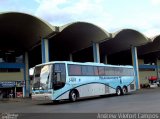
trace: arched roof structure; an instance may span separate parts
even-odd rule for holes
[[[149,42],[149,39],[146,37],[141,33],[135,30],[131,29],[123,29],[117,32],[112,34],[112,38],[108,40],[101,43],[100,45],[100,49],[102,54],[111,54],[122,51],[129,49],[130,49],[131,46],[138,46],[143,45]]]
[[[158,56],[160,53],[159,54],[160,50],[160,35],[158,35],[156,36],[152,38],[151,37],[151,42],[150,42],[147,44],[143,46],[140,46],[138,49],[139,54],[142,55],[149,54],[153,54]]]
[[[10,12],[6,13],[0,13],[0,49],[16,49],[27,50],[31,48],[36,44],[45,36],[54,31],[54,27],[40,19],[34,16],[24,13],[13,12]]]
[[[69,52],[72,53],[77,51],[88,47],[92,45],[93,42],[99,42],[109,37],[110,35],[110,34],[101,28],[93,24],[84,22],[76,22],[65,25],[59,28],[60,33],[57,34],[54,38],[54,43],[59,45],[59,46],[63,48]]]
[[[123,29],[115,33],[111,34],[106,31],[98,26],[95,25],[90,23],[84,22],[76,22],[64,25],[65,26],[59,27],[55,27],[37,17],[25,13],[13,12],[9,12],[5,13],[0,13],[0,50],[5,49],[13,49],[28,50],[35,46],[38,43],[40,43],[41,39],[44,38],[50,34],[54,34],[54,37],[50,38],[53,39],[54,44],[56,44],[55,48],[63,48],[64,51],[68,53],[72,53],[77,51],[88,47],[92,45],[93,42],[100,43],[100,53],[103,54],[111,54],[125,50],[129,49],[131,45],[132,46],[141,46],[139,47],[138,48],[138,52],[144,54],[155,52],[159,51],[160,50],[159,45],[160,47],[160,36],[158,36],[154,38],[152,43],[148,43],[149,41],[150,40],[141,33],[135,30],[131,29]]]

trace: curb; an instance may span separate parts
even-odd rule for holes
[[[27,100],[31,100],[31,98],[3,98],[5,99],[0,99],[0,102],[19,102]]]

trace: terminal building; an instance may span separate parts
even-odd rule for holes
[[[0,91],[4,93],[4,97],[8,97],[11,90],[13,90],[16,97],[27,97],[31,94],[31,89],[32,81],[29,75],[29,69],[33,67],[38,64],[47,62],[52,61],[64,61],[87,62],[96,62],[108,64],[119,65],[133,65],[134,67],[136,79],[136,88],[140,89],[141,84],[147,83],[149,77],[153,76],[159,79],[160,77],[160,36],[156,36],[153,38],[149,38],[144,35],[138,31],[133,29],[117,29],[120,30],[114,33],[110,33],[100,27],[90,23],[82,22],[76,22],[64,25],[65,26],[54,26],[41,19],[31,15],[25,13],[11,12],[6,13],[0,13],[0,27],[1,25],[0,34]]]

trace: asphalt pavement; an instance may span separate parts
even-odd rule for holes
[[[47,114],[49,115],[62,113],[63,114],[72,113],[76,114],[83,113],[87,114],[94,113],[160,113],[160,88],[156,88],[154,89],[144,89],[136,91],[130,94],[128,94],[124,96],[118,96],[112,95],[100,97],[100,96],[91,98],[81,99],[75,102],[63,101],[62,101],[58,103],[48,103],[33,101],[32,100],[28,98],[20,99],[16,99],[6,100],[0,101],[0,113],[12,113],[17,114],[22,113],[29,114],[35,117],[37,113],[40,115]],[[90,116],[92,115],[87,115]]]

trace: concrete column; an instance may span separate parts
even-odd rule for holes
[[[159,62],[157,58],[156,63],[156,67],[157,75],[158,81],[160,79],[159,68]]]
[[[25,56],[23,57],[25,57],[24,62],[25,63],[24,70],[24,75],[25,85],[24,90],[24,94],[25,98],[27,96],[29,96],[30,90],[30,84],[29,71],[29,63],[28,56],[28,52],[25,52]]]
[[[26,95],[26,86],[24,86],[23,89],[23,97],[27,96]]]
[[[94,62],[99,63],[100,63],[100,57],[99,48],[99,44],[97,43],[93,43],[93,52]]]
[[[136,89],[140,89],[140,85],[139,76],[139,69],[138,65],[137,52],[137,48],[133,46],[131,47],[132,57],[132,62],[134,67],[135,77]]]
[[[104,63],[107,64],[108,63],[107,59],[107,55],[105,55],[104,59]]]
[[[73,57],[71,53],[69,55],[69,60],[72,61],[73,61]]]
[[[48,39],[42,39],[41,41],[42,55],[42,63],[50,62],[49,61],[49,46]]]
[[[17,97],[16,86],[14,90],[15,94],[15,99]]]

